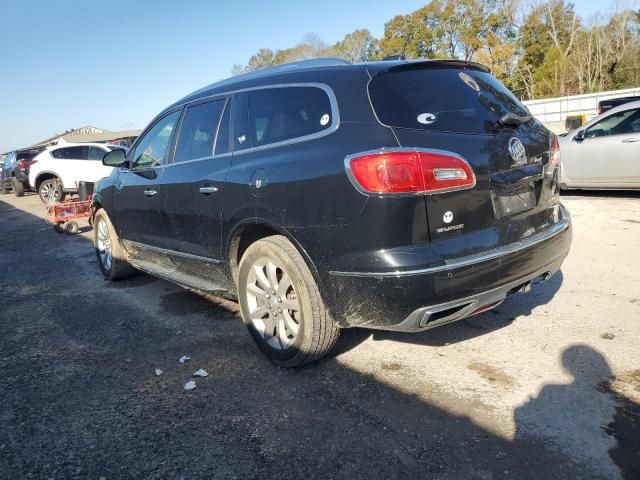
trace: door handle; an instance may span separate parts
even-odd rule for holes
[[[200,193],[206,195],[212,194],[218,192],[219,189],[216,187],[212,187],[209,186],[205,187],[200,187],[199,190]]]
[[[149,197],[153,197],[153,196],[157,195],[158,192],[155,190],[146,190],[143,192],[145,196]]]
[[[622,143],[635,143],[640,142],[640,139],[638,138],[627,138],[629,139],[624,139],[623,138]]]

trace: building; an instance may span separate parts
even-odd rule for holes
[[[80,128],[70,130],[63,133],[55,135],[34,144],[33,147],[45,147],[57,145],[59,143],[117,143],[129,147],[141,132],[140,130],[111,131],[90,126],[85,126]]]

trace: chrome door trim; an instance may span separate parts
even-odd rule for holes
[[[121,240],[127,250],[131,247],[136,249],[152,251],[161,254],[172,256],[180,257],[201,262],[219,264],[221,260],[213,258],[196,255],[167,249],[146,244],[124,239]]]

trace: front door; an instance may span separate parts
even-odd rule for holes
[[[584,130],[584,139],[580,141],[573,139],[562,154],[563,167],[572,184],[579,186],[608,187],[622,187],[640,183],[640,120],[640,109],[636,108],[622,111],[609,115]]]
[[[113,200],[114,212],[112,221],[120,238],[126,241],[135,242],[154,247],[162,247],[165,228],[163,224],[163,209],[162,198],[164,170],[168,160],[171,142],[180,114],[180,110],[176,110],[162,117],[145,131],[128,156],[129,169],[120,169]]]

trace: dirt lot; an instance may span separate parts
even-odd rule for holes
[[[239,319],[235,303],[212,301],[144,274],[116,284],[104,283],[98,270],[88,228],[77,236],[58,235],[42,221],[43,208],[36,196],[0,198],[0,478],[186,478],[411,478],[464,479],[640,478],[640,194],[597,194],[565,196],[574,220],[574,246],[561,272],[529,293],[512,297],[495,311],[418,335],[352,330],[344,332],[334,356],[300,370],[280,370],[270,365],[257,350]],[[196,379],[197,387],[188,393],[182,387],[200,367],[207,370],[209,377]],[[178,361],[184,354],[192,358],[185,364]]]

